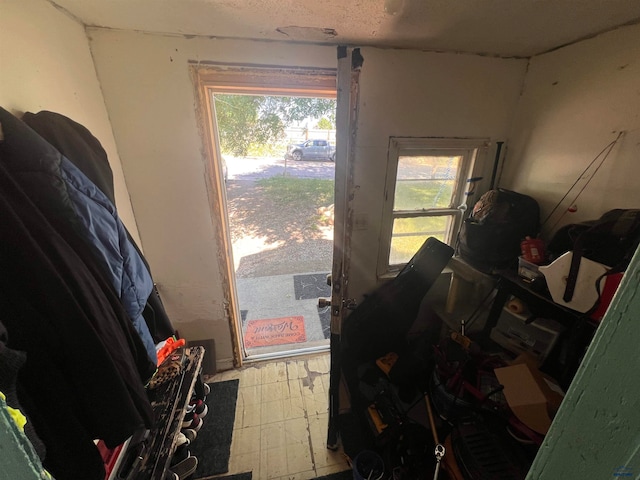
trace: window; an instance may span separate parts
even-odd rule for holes
[[[378,265],[378,274],[382,276],[393,274],[409,261],[428,236],[432,236],[453,246],[462,220],[463,210],[459,207],[465,203],[468,180],[474,176],[474,171],[480,171],[478,159],[480,152],[485,153],[489,142],[484,139],[400,138],[392,138],[390,142],[383,214],[381,250]]]

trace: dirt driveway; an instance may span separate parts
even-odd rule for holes
[[[255,277],[299,273],[325,273],[330,271],[332,259],[332,240],[333,230],[331,221],[309,222],[322,214],[315,206],[298,203],[292,203],[284,208],[275,204],[256,183],[254,175],[242,175],[232,178],[230,166],[230,177],[227,183],[227,202],[237,277]]]

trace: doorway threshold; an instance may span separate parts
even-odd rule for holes
[[[329,352],[329,343],[324,345],[321,345],[290,350],[278,351],[267,353],[249,355],[243,359],[243,365],[260,362],[268,360],[274,360],[301,356],[319,353]]]

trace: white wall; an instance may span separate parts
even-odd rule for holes
[[[206,162],[196,120],[194,87],[188,68],[188,61],[208,61],[296,66],[335,67],[336,51],[334,47],[314,47],[274,43],[151,35],[98,29],[89,29],[91,46],[128,182],[145,251],[169,315],[182,336],[192,340],[215,338],[217,367],[231,368],[233,352],[222,284],[224,253],[216,241],[221,231],[211,218],[205,169]]]
[[[85,126],[101,142],[107,153],[113,172],[117,207],[120,216],[136,241],[140,243],[136,224],[118,153],[91,55],[84,27],[61,12],[44,0],[0,0],[0,105],[18,117],[28,111],[36,113],[42,110],[53,111],[64,115]]]
[[[640,208],[639,178],[640,174],[640,43],[640,24],[619,29],[559,50],[533,58],[526,78],[524,93],[512,132],[501,185],[533,196],[541,204],[543,220],[563,196],[586,167],[606,145],[615,139],[618,131],[625,130],[626,134],[612,152],[577,202],[578,212],[567,214],[558,225],[595,218],[611,208]],[[557,220],[555,214],[543,231],[548,234],[548,230]],[[576,195],[585,183],[582,179],[574,190]],[[561,211],[565,212],[569,204],[564,202]],[[575,197],[572,192],[567,201]]]
[[[526,60],[511,60],[469,55],[364,48],[362,52],[364,60],[360,81],[361,85],[359,119],[357,128],[355,182],[357,186],[354,201],[355,214],[368,214],[369,228],[353,231],[351,283],[350,296],[356,298],[375,287],[376,277],[377,247],[380,231],[389,138],[393,136],[490,138],[493,142],[505,140],[516,108],[527,64]],[[487,155],[483,183],[477,187],[479,192],[489,187],[495,142]]]
[[[205,176],[205,161],[196,123],[194,89],[188,70],[188,60],[298,66],[336,67],[336,50],[332,47],[308,46],[246,41],[151,35],[89,28],[91,46],[129,184],[142,238],[167,308],[178,329],[188,338],[216,338],[218,363],[226,366],[232,355],[228,322],[225,317],[220,256],[224,254],[215,243],[218,227],[211,219]],[[356,212],[369,214],[370,228],[354,232],[354,269],[351,284],[356,286],[358,296],[375,286],[377,248],[389,136],[462,136],[504,139],[516,105],[526,67],[526,61],[496,59],[470,55],[440,54],[366,48],[362,51],[365,58],[357,146],[356,182],[360,185],[355,198]]]

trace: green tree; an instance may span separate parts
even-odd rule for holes
[[[284,138],[284,131],[286,127],[309,118],[327,117],[328,122],[335,122],[335,113],[336,103],[335,99],[296,97],[257,96],[248,95],[216,94],[214,98],[217,122],[222,152],[239,156],[246,155],[252,146],[262,146],[276,143]]]
[[[215,95],[215,105],[221,149],[225,153],[236,155],[246,155],[252,143],[263,144],[269,143],[278,139],[284,134],[284,123],[277,115],[267,112],[261,112],[262,97],[242,95]]]
[[[322,117],[318,122],[316,127],[317,129],[330,130],[334,129],[335,127],[334,123],[329,120],[328,118],[324,117]]]

